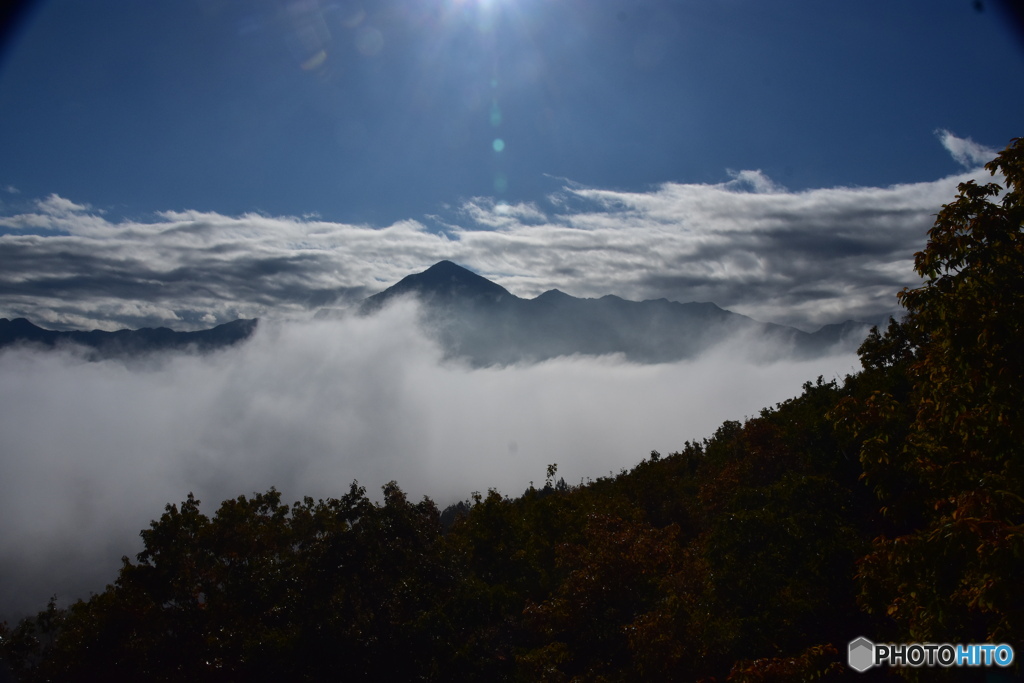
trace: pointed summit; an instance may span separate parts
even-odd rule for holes
[[[425,333],[437,342],[448,358],[461,358],[479,367],[541,361],[562,356],[585,355],[596,356],[620,354],[630,362],[663,363],[695,358],[708,349],[736,335],[765,340],[779,357],[814,357],[860,343],[867,331],[841,326],[813,335],[790,327],[768,324],[722,309],[712,303],[681,303],[661,299],[636,302],[613,295],[582,300],[553,288],[533,299],[518,298],[497,284],[450,261],[440,261],[425,271],[407,276],[389,288],[363,301],[359,313],[372,314],[395,297],[414,296],[423,303],[418,313]]]
[[[362,313],[370,312],[378,309],[396,296],[411,295],[433,304],[443,304],[456,302],[483,303],[495,303],[504,299],[514,299],[513,295],[502,287],[471,271],[448,260],[444,260],[435,264],[423,272],[410,275],[383,291],[366,299],[361,307]]]

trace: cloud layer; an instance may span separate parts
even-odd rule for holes
[[[575,296],[615,295],[638,300],[664,297],[681,302],[709,301],[760,320],[793,324],[807,329],[847,319],[870,319],[896,309],[895,292],[916,282],[911,263],[941,205],[953,199],[958,182],[986,173],[975,171],[930,182],[879,188],[831,188],[789,193],[758,171],[734,172],[730,181],[716,185],[668,183],[641,193],[568,186],[541,204],[503,204],[487,198],[470,199],[443,217],[403,221],[381,228],[296,217],[165,211],[148,220],[108,220],[101,211],[54,194],[24,211],[0,218],[0,317],[26,317],[45,327],[110,329],[161,325],[187,330],[242,317],[304,317],[324,306],[343,307],[441,259],[455,260],[526,298],[555,287]],[[991,151],[942,131],[941,142],[965,165],[988,158]]]
[[[478,370],[440,362],[441,351],[415,331],[413,307],[402,303],[376,317],[261,325],[249,344],[210,357],[168,356],[145,368],[111,361],[88,363],[69,355],[7,350],[0,354],[0,554],[6,560],[0,568],[0,619],[16,611],[40,609],[55,591],[63,601],[98,590],[115,577],[121,556],[139,551],[138,531],[162,512],[163,505],[195,492],[210,514],[222,499],[278,486],[286,498],[340,496],[356,478],[373,494],[393,478],[415,499],[428,494],[442,506],[492,486],[511,496],[542,479],[551,462],[571,484],[634,465],[654,448],[666,453],[711,434],[724,419],[740,419],[799,392],[801,383],[822,373],[829,379],[853,371],[857,359],[846,355],[806,362],[760,363],[756,347],[745,344],[684,364],[635,366],[613,358],[567,358],[535,365]]]

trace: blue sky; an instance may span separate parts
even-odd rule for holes
[[[699,280],[682,261],[645,262],[640,277],[628,276],[657,244],[616,261],[590,241],[584,253],[553,242],[545,256],[544,234],[531,234],[534,257],[521,261],[468,247],[480,232],[550,227],[552,235],[602,211],[623,231],[637,216],[621,209],[673,194],[672,188],[724,188],[797,200],[804,192],[922,186],[978,168],[984,157],[954,159],[949,144],[969,144],[991,153],[1019,134],[1024,100],[1024,44],[998,3],[963,0],[864,1],[856,3],[648,0],[146,0],[36,1],[7,41],[0,68],[0,231],[23,241],[7,243],[6,260],[38,274],[44,252],[54,272],[82,268],[81,278],[28,286],[29,274],[0,288],[0,316],[25,315],[56,327],[164,324],[181,327],[232,316],[341,304],[442,258],[454,258],[526,297],[553,286],[578,295],[613,293],[634,298],[708,299],[758,317],[813,326],[846,315],[871,315],[893,308],[874,295],[840,311],[834,294],[809,305],[805,292],[821,288],[794,273],[780,275],[802,300],[765,290],[759,307],[753,284],[769,282],[723,261],[714,284]],[[282,233],[273,258],[295,269],[264,263],[261,293],[227,289],[215,301],[185,301],[156,255],[120,280],[136,284],[141,278],[173,285],[155,301],[119,294],[102,304],[69,309],[69,300],[111,296],[109,282],[96,279],[88,250],[108,250],[129,268],[134,251],[120,252],[124,242],[67,242],[82,225],[39,228],[58,205],[74,208],[77,223],[104,221],[111,241],[141,225],[182,229],[167,216],[207,215],[194,231],[252,216],[321,223],[300,238]],[[310,233],[364,228],[379,231],[409,224],[449,243],[423,252],[408,245],[299,254]],[[854,228],[830,224],[821,214],[787,214],[803,244],[833,242],[822,264],[877,250],[821,235]],[[923,243],[922,217],[938,210],[936,202],[903,223],[909,232],[884,264],[903,263],[904,275],[876,281],[889,292],[911,281],[909,258]],[[311,260],[336,272],[288,299],[281,282]],[[677,205],[674,224],[693,226],[692,210]],[[952,200],[954,181],[930,197]],[[671,229],[665,218],[651,240]]]

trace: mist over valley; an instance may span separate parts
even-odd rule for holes
[[[500,340],[492,327],[473,327],[505,314],[480,306],[480,292],[506,291],[453,264],[441,264],[442,293],[467,280],[477,286],[448,299],[422,302],[406,284],[335,319],[261,321],[224,348],[186,351],[119,345],[12,345],[0,350],[0,380],[5,388],[0,413],[0,511],[4,520],[0,542],[7,558],[0,580],[7,587],[0,613],[11,615],[39,610],[53,593],[62,603],[101,589],[115,575],[121,557],[139,551],[138,534],[166,503],[181,501],[190,491],[210,506],[237,495],[278,488],[286,499],[338,496],[356,479],[372,493],[393,479],[414,499],[428,495],[442,507],[492,487],[511,496],[540,481],[551,463],[568,482],[581,483],[632,467],[652,450],[668,453],[709,435],[723,420],[739,420],[798,393],[803,383],[816,377],[839,378],[855,370],[857,337],[825,345],[810,354],[795,354],[792,336],[766,335],[761,324],[735,315],[743,324],[717,328],[698,317],[689,336],[678,337],[683,323],[668,324],[659,348],[680,342],[672,361],[640,362],[654,345],[628,346],[651,327],[625,328],[621,309],[634,301],[571,299],[558,317],[522,318],[515,335]],[[544,338],[542,324],[555,320],[555,339]],[[734,314],[703,304],[717,319]],[[573,330],[573,305],[584,309]],[[610,314],[589,307],[611,303]],[[521,339],[525,353],[510,357]]]

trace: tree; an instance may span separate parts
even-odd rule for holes
[[[23,680],[204,681],[338,680],[378,680],[383,669],[399,680],[409,680],[451,658],[453,638],[440,605],[446,602],[457,577],[443,549],[438,510],[428,499],[412,504],[394,482],[384,486],[384,504],[371,503],[356,483],[343,498],[283,504],[277,490],[225,500],[212,518],[200,513],[200,503],[191,494],[180,506],[168,504],[163,515],[142,532],[144,548],[134,562],[125,557],[117,581],[103,592],[64,610],[51,609],[16,628],[0,645]]]
[[[875,484],[884,505],[897,504],[911,527],[893,538],[881,537],[860,564],[861,600],[870,612],[892,616],[907,638],[923,642],[978,640],[1024,644],[1024,591],[1019,568],[1024,560],[1024,461],[1020,450],[1024,427],[1024,139],[1017,138],[986,167],[993,176],[1002,175],[1003,184],[961,183],[957,198],[939,212],[924,250],[915,255],[915,269],[925,280],[921,286],[898,295],[908,313],[905,320],[861,349],[865,367],[884,365],[887,356],[906,363],[910,389],[905,397],[879,390],[861,405],[860,415],[839,411],[836,415],[871,431],[860,453],[867,478]],[[907,484],[898,491],[886,483],[900,480]],[[910,427],[899,430],[905,414]]]

